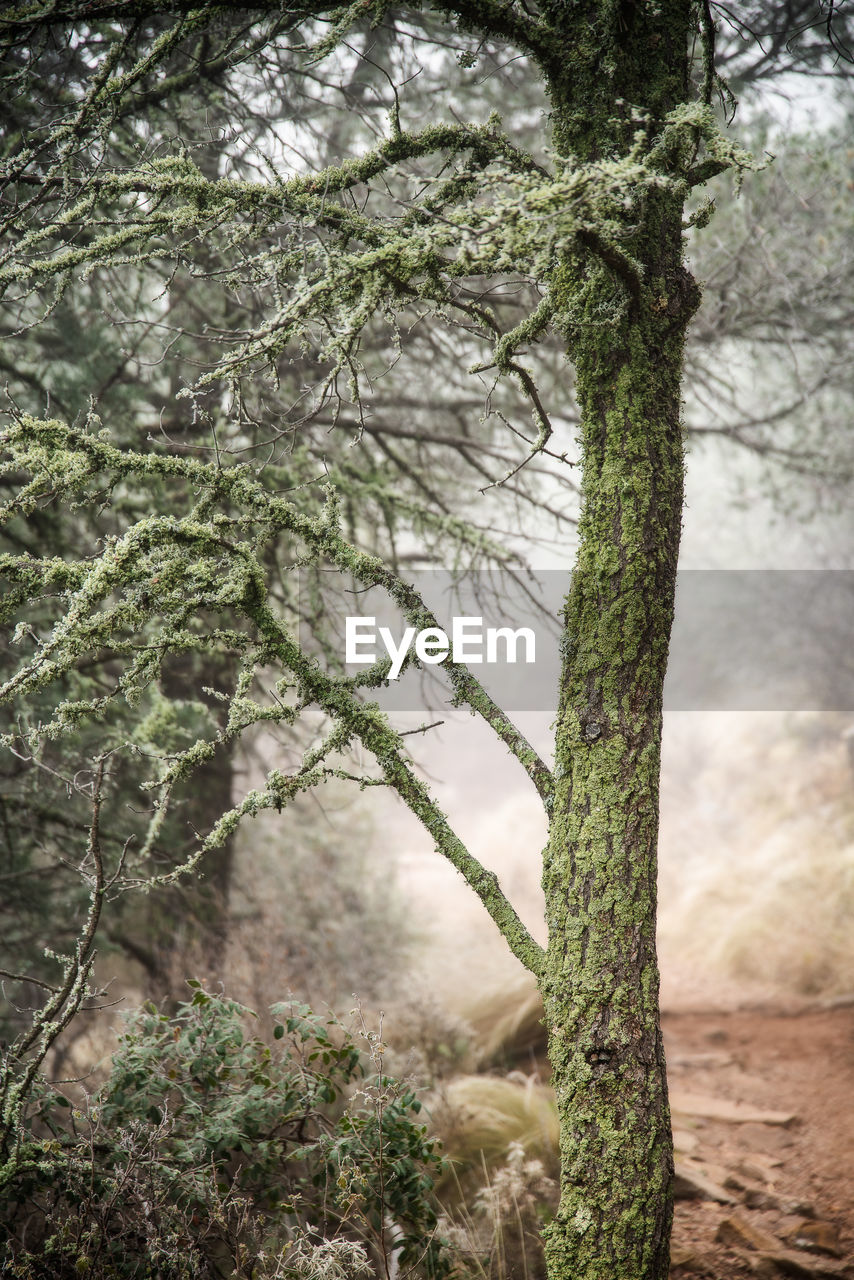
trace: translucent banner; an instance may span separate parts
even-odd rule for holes
[[[551,711],[556,707],[559,672],[560,611],[570,576],[562,572],[476,572],[461,576],[442,570],[422,570],[404,575],[433,614],[437,627],[413,628],[381,588],[359,589],[336,572],[304,573],[300,583],[300,640],[331,673],[357,676],[378,660],[389,659],[391,679],[367,695],[387,710],[436,711],[453,696],[446,668],[455,660],[466,664],[499,705],[508,711]],[[675,619],[665,691],[665,707],[671,710],[854,710],[854,571],[762,571],[683,571],[678,574]]]

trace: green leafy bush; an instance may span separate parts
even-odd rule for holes
[[[84,1112],[41,1098],[2,1177],[5,1184],[0,1220],[9,1234],[3,1260],[11,1275],[22,1277],[162,1277],[166,1280],[219,1276],[304,1276],[313,1256],[332,1275],[389,1274],[398,1262],[409,1274],[433,1278],[447,1273],[431,1191],[442,1160],[418,1117],[421,1104],[411,1089],[382,1072],[383,1045],[363,1027],[359,1037],[304,1005],[278,1006],[272,1045],[250,1032],[254,1013],[193,983],[194,995],[170,1017],[148,1004],[133,1016],[115,1054],[110,1077]]]

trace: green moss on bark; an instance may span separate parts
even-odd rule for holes
[[[561,1196],[557,1216],[545,1235],[550,1280],[664,1280],[668,1273],[671,1215],[672,1145],[658,1007],[659,980],[655,948],[657,835],[662,695],[671,627],[683,497],[683,449],[679,414],[683,338],[699,292],[682,264],[680,192],[650,188],[627,220],[620,247],[640,266],[640,286],[633,290],[600,254],[578,252],[562,264],[553,291],[576,375],[582,419],[583,501],[578,555],[565,605],[562,679],[556,729],[555,801],[543,877],[549,933],[543,990],[560,1124]],[[626,153],[632,115],[650,129],[685,96],[688,5],[591,5],[591,45],[568,50],[565,76],[551,85],[554,105],[570,100],[556,122],[556,137],[563,148],[585,158]]]
[[[649,1280],[667,1275],[672,1153],[658,1010],[658,975],[655,950],[657,827],[662,693],[670,631],[682,504],[683,459],[679,417],[680,340],[654,314],[614,329],[577,361],[585,435],[584,503],[579,554],[565,608],[566,643],[557,731],[555,804],[543,875],[550,940],[542,984],[561,1127],[562,1191],[559,1214],[548,1235],[549,1275],[556,1280]]]

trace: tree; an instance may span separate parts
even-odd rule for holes
[[[170,404],[183,383],[178,360],[171,361],[172,387],[146,380],[138,371],[157,355],[144,325],[129,332],[110,315],[113,281],[102,275],[57,298],[46,316],[38,316],[28,295],[7,306],[7,316],[18,338],[6,344],[3,366],[8,391],[21,409],[38,413],[50,403],[69,421],[77,420],[93,401],[121,427],[119,442],[131,444]],[[50,963],[43,954],[46,935],[60,952],[77,933],[88,893],[75,877],[73,849],[87,825],[88,798],[71,781],[91,754],[82,743],[76,755],[64,741],[38,763],[26,752],[10,755],[3,771],[3,874],[7,889],[0,906],[7,952],[15,957],[15,969],[30,979],[18,993],[20,1004],[49,976]],[[130,914],[115,910],[102,925],[100,937],[141,965],[151,990],[158,998],[168,989],[177,949],[195,947],[196,963],[214,972],[223,943],[223,903],[227,895],[231,849],[225,845],[207,871],[206,882],[182,885],[158,900],[156,911],[143,899],[130,904]],[[17,155],[23,135],[31,135],[78,97],[89,73],[84,42],[74,48],[43,49],[38,73],[11,93],[1,135],[4,161]],[[110,517],[93,510],[55,508],[41,512],[23,526],[6,525],[4,545],[37,556],[107,534]],[[194,778],[192,795],[183,796],[179,818],[168,823],[156,854],[165,866],[180,862],[194,842],[189,824],[200,825],[219,796],[230,791],[231,762],[225,753]],[[170,684],[179,698],[186,684],[218,686],[218,660],[209,661],[203,679],[189,679],[175,661],[163,687],[168,698]],[[66,697],[81,697],[97,688],[105,666],[93,655],[85,670],[76,673]],[[203,76],[187,109],[214,116],[216,106]],[[121,118],[114,124],[111,157],[113,162],[132,145],[133,126],[124,127]],[[140,311],[148,285],[140,272],[132,293],[123,288],[122,305],[130,315]],[[136,801],[145,770],[125,762],[124,798],[131,805]],[[186,302],[176,287],[164,310],[189,328]],[[123,843],[131,831],[120,821],[103,834],[106,841]],[[167,127],[180,128],[183,112],[172,112]],[[152,104],[149,126],[165,129]],[[8,649],[0,659],[8,668]],[[8,1017],[20,1021],[10,1005]],[[14,476],[4,482],[14,490]]]
[[[10,393],[21,411],[40,413],[48,403],[69,422],[85,414],[90,401],[114,424],[114,442],[131,447],[153,430],[167,431],[175,447],[189,448],[210,437],[204,414],[185,419],[172,410],[177,392],[191,381],[211,342],[199,333],[206,324],[223,330],[236,321],[220,285],[177,277],[165,284],[142,264],[132,281],[119,268],[79,281],[41,316],[30,295],[5,302],[13,334],[0,360]],[[90,797],[72,782],[89,761],[91,743],[62,738],[38,761],[25,749],[4,758],[2,787],[0,935],[5,941],[0,962],[28,979],[0,1011],[5,1026],[18,1026],[53,966],[44,944],[64,953],[84,919],[88,889],[76,874],[75,844],[86,829]],[[117,904],[100,925],[100,942],[130,957],[147,996],[180,998],[186,971],[223,977],[232,850],[229,841],[206,860],[203,879],[189,879],[153,899],[136,897]],[[208,176],[216,177],[221,134],[239,132],[243,148],[254,143],[267,122],[245,111],[239,121],[217,82],[216,63],[182,98],[147,102],[145,127],[160,140],[196,137],[202,125],[209,142],[193,144],[194,160]],[[74,46],[42,48],[38,69],[9,96],[9,110],[0,128],[0,143],[5,161],[16,155],[23,133],[32,136],[83,94],[89,70],[85,41]],[[155,852],[162,871],[182,861],[209,815],[232,790],[233,759],[224,750],[193,777],[161,833]],[[25,523],[8,522],[0,536],[0,549],[51,556],[55,548],[79,546],[115,531],[115,517],[108,509],[55,507],[43,509]],[[160,687],[168,701],[179,701],[189,689],[228,687],[228,658],[179,656],[170,662]],[[103,839],[120,847],[129,835],[146,765],[124,760],[124,806],[112,803]],[[80,699],[109,677],[109,658],[93,654],[65,696]],[[134,147],[134,118],[126,109],[114,121],[109,143],[111,164]],[[354,867],[349,884],[337,886],[353,905],[367,902]],[[157,315],[137,326],[132,319],[146,312],[147,299],[164,289]],[[0,661],[4,676],[14,671],[18,652],[3,645]],[[288,104],[292,124],[317,113],[316,103],[303,113],[299,101]],[[213,695],[203,695],[197,710],[203,716],[222,712]],[[158,329],[170,324],[169,361],[164,362]],[[374,971],[380,972],[388,954],[378,946]],[[126,739],[130,726],[116,723],[115,740]],[[17,480],[13,474],[0,482],[11,493]],[[42,709],[31,702],[27,712],[37,720]],[[326,870],[342,865],[331,858]],[[165,376],[145,376],[153,368]],[[367,995],[363,972],[359,989]],[[239,42],[241,26],[230,37]]]
[[[359,780],[393,787],[472,887],[543,993],[561,1132],[561,1204],[545,1238],[552,1280],[654,1280],[667,1275],[672,1157],[655,959],[655,861],[661,709],[682,513],[681,372],[685,335],[701,294],[684,261],[685,201],[717,174],[752,165],[717,122],[714,6],[682,0],[647,3],[451,0],[421,14],[363,2],[341,9],[311,0],[298,7],[258,3],[241,19],[219,5],[70,3],[7,8],[0,23],[12,85],[27,82],[42,47],[85,48],[90,77],[65,112],[14,148],[7,162],[7,244],[0,279],[13,296],[44,298],[89,271],[159,269],[165,276],[218,262],[238,317],[188,399],[213,430],[210,461],[157,441],[146,448],[117,447],[94,410],[83,423],[16,412],[5,438],[8,472],[20,482],[3,515],[13,522],[54,503],[121,504],[126,491],[168,493],[173,513],[120,520],[105,542],[61,556],[7,554],[3,563],[25,656],[2,695],[21,704],[59,687],[49,719],[20,731],[30,746],[109,720],[119,697],[147,708],[129,743],[151,761],[155,799],[144,839],[105,868],[98,837],[110,762],[102,757],[94,772],[88,863],[95,870],[90,925],[21,1060],[83,989],[98,915],[110,885],[175,882],[149,864],[174,789],[254,725],[307,726],[313,738],[292,771],[272,770],[264,787],[212,822],[181,871],[186,875],[249,814],[282,805],[332,775],[353,775],[347,749],[358,743],[377,764]],[[502,548],[434,503],[431,482],[393,454],[385,471],[332,456],[325,486],[313,484],[323,414],[354,423],[356,441],[372,436],[366,382],[412,323],[458,324],[480,368],[517,384],[528,402],[535,429],[498,483],[567,457],[553,449],[553,418],[524,356],[550,333],[558,336],[574,368],[582,475],[577,551],[565,603],[552,770],[461,663],[446,668],[455,701],[483,717],[527,772],[550,817],[544,872],[549,948],[535,944],[493,877],[470,856],[407,759],[403,738],[365,697],[389,676],[380,661],[355,680],[336,671],[319,623],[322,661],[297,641],[298,601],[280,563],[334,567],[387,594],[416,629],[437,623],[399,569],[398,536],[419,534],[501,562]],[[246,98],[248,62],[312,82],[324,60],[370,53],[370,22],[400,47],[420,38],[454,44],[464,73],[485,46],[509,46],[539,73],[549,102],[549,152],[522,150],[496,121],[405,129],[398,85],[392,84],[388,130],[355,156],[285,178],[275,151],[263,176],[211,176],[183,144],[167,155],[151,147],[144,112],[186,90],[199,66]],[[165,656],[227,654],[237,674],[224,700],[228,718],[189,735],[158,688]],[[321,377],[313,406],[283,406],[257,389],[260,370],[270,369],[293,388],[310,363]],[[61,686],[91,653],[109,654],[113,673],[97,693],[63,700]],[[782,45],[818,65],[815,6],[800,5],[773,28],[803,36]],[[253,469],[234,460],[261,421],[270,431],[271,461]],[[23,1088],[13,1053],[3,1112],[10,1134],[17,1124]],[[108,146],[120,114],[134,119],[133,145],[116,157]],[[531,304],[519,320],[499,300],[520,279]],[[455,443],[482,467],[494,438]],[[385,515],[388,540],[364,520],[365,501]],[[50,634],[26,625],[45,606],[57,617]],[[701,227],[712,211],[702,204],[688,221]],[[262,299],[260,323],[248,299]]]

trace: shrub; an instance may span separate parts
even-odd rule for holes
[[[335,1019],[319,1017],[305,1005],[277,1006],[271,1045],[249,1031],[254,1013],[193,983],[193,996],[170,1017],[149,1004],[133,1016],[115,1054],[109,1078],[83,1111],[72,1109],[59,1094],[44,1096],[31,1109],[16,1151],[3,1172],[5,1199],[0,1214],[9,1235],[4,1263],[18,1277],[155,1277],[172,1280],[219,1276],[300,1276],[313,1250],[346,1277],[367,1267],[384,1277],[398,1264],[423,1277],[441,1277],[446,1269],[431,1192],[442,1159],[418,1118],[420,1103],[411,1089],[382,1072],[382,1044],[362,1027],[361,1043]],[[373,1062],[361,1051],[367,1041]]]

